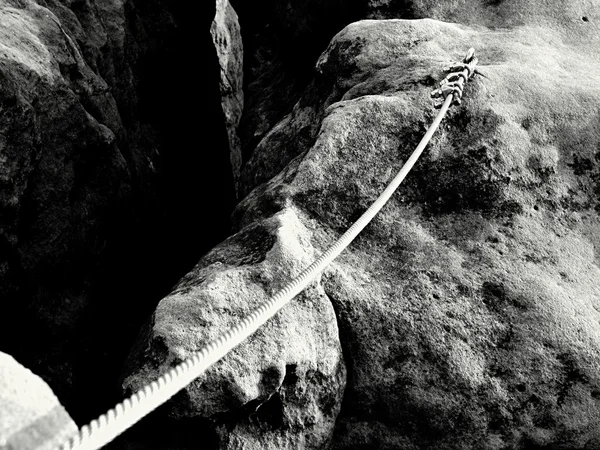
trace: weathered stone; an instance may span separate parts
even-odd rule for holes
[[[292,165],[298,167],[283,188],[282,175],[257,192],[278,192],[319,220],[323,229],[341,230],[350,225],[382,189],[418,141],[433,115],[428,94],[442,75],[437,69],[461,55],[471,45],[479,50],[484,77],[476,78],[467,89],[464,106],[453,110],[425,156],[398,195],[351,248],[328,271],[323,284],[337,312],[346,359],[351,372],[333,448],[516,448],[528,445],[580,448],[597,441],[600,409],[596,396],[600,380],[596,375],[600,348],[596,319],[600,291],[594,280],[600,275],[590,236],[598,233],[599,222],[596,210],[594,164],[578,164],[593,159],[600,139],[587,105],[600,100],[600,90],[588,81],[590,73],[597,73],[597,63],[573,49],[559,53],[562,37],[555,31],[522,28],[512,33],[474,30],[424,19],[420,21],[366,21],[349,26],[335,38],[317,67],[326,76],[335,75],[337,88],[344,90],[342,101],[327,108],[315,144]],[[562,67],[569,67],[570,89],[567,95],[561,81]],[[258,201],[251,193],[248,206]]]
[[[221,448],[273,449],[324,448],[329,444],[345,384],[345,368],[339,345],[337,324],[331,304],[320,286],[314,285],[263,326],[246,344],[241,345],[210,369],[173,401],[170,416],[178,418],[211,418],[217,425]],[[126,390],[136,390],[187,357],[229,327],[233,325],[271,295],[313,258],[314,253],[310,243],[310,232],[301,223],[294,209],[290,208],[262,222],[246,228],[209,252],[159,305],[132,354],[124,384]],[[187,444],[193,446],[203,441],[200,435]]]
[[[198,317],[222,308],[222,297],[229,298],[227,312],[240,301],[257,302],[259,296],[245,285],[220,283],[230,293],[211,296],[203,311],[189,303],[196,288],[210,286],[214,280],[237,280],[238,274],[267,264],[246,253],[258,246],[247,234],[292,213],[298,225],[284,235],[289,243],[303,235],[309,252],[284,272],[289,276],[310,262],[310,254],[323,252],[374,200],[412,152],[437,112],[429,95],[443,77],[442,67],[461,58],[471,45],[480,57],[482,76],[475,76],[467,87],[462,106],[453,107],[421,160],[390,203],[298,302],[297,308],[322,288],[335,310],[348,377],[331,449],[407,449],[596,448],[600,440],[600,329],[599,259],[595,249],[600,231],[597,154],[600,143],[596,105],[600,104],[598,49],[591,37],[589,46],[574,45],[590,31],[577,36],[568,15],[549,26],[525,25],[512,29],[489,29],[429,20],[366,20],[349,25],[336,36],[317,63],[317,76],[300,105],[265,137],[251,158],[265,163],[249,163],[245,198],[234,213],[240,241],[224,242],[216,251],[248,265],[219,267],[205,259],[158,308],[150,333],[135,353],[139,359],[129,380],[148,380],[152,361],[163,369],[198,346],[195,335],[214,337],[217,329],[228,325],[233,314],[212,317],[204,324]],[[170,406],[173,415],[190,410],[205,418],[211,411],[234,412],[249,398],[261,398],[254,382],[224,376],[203,388],[201,380]],[[237,432],[236,424],[251,422],[251,415],[234,420],[233,413],[219,427],[222,447],[259,441],[262,435]],[[266,340],[268,326],[246,345],[265,345],[265,353],[277,350],[286,362],[289,340],[276,333]],[[247,360],[237,372],[254,374],[264,362]],[[310,139],[282,151],[281,143],[297,141],[302,130],[310,130]],[[266,278],[263,289],[281,284]]]
[[[229,215],[235,198],[219,91],[219,66],[209,27],[215,15],[215,3],[174,4],[166,1],[25,0],[0,0],[0,278],[1,316],[8,319],[0,328],[0,347],[45,378],[76,420],[89,420],[119,398],[114,384],[125,356],[141,324],[165,292],[194,265],[200,255],[229,234]],[[188,55],[204,60],[203,85],[196,84],[197,74],[189,69]],[[212,220],[206,221],[190,204],[201,204]],[[81,401],[81,391],[96,383],[100,386],[87,394],[85,403]],[[203,106],[190,115],[189,103]],[[201,223],[205,233],[197,233]]]
[[[0,352],[0,450],[52,450],[59,447],[71,435],[77,431],[77,427],[46,383],[7,354]]]
[[[221,81],[220,85],[221,101],[227,129],[232,169],[237,192],[242,162],[242,153],[241,144],[237,130],[243,111],[243,46],[237,14],[228,0],[216,0],[216,14],[211,27],[211,33],[217,53],[221,70]]]
[[[507,28],[525,25],[556,29],[565,41],[573,44],[598,42],[597,24],[598,6],[596,1],[548,2],[540,0],[512,1],[475,0],[471,1],[438,0],[332,0],[316,2],[312,0],[290,0],[283,2],[263,2],[260,6],[239,0],[232,0],[243,24],[242,31],[246,45],[247,71],[246,105],[240,128],[244,153],[244,161],[248,160],[263,137],[279,124],[281,119],[291,111],[311,80],[313,63],[324,50],[331,37],[349,23],[362,19],[414,19],[429,18],[466,25]]]

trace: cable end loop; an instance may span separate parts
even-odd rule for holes
[[[450,72],[440,83],[440,87],[431,93],[432,98],[445,98],[449,95],[453,95],[453,104],[460,105],[465,84],[471,78],[475,72],[475,68],[479,60],[475,55],[475,48],[470,48],[467,52],[462,62],[454,64],[450,67],[443,70]],[[434,105],[435,108],[440,108],[443,102]]]

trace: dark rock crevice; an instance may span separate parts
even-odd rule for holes
[[[219,67],[209,31],[214,13],[214,4],[197,4],[133,1],[128,17],[132,40],[141,48],[134,71],[136,75],[139,122],[154,132],[160,167],[156,178],[155,197],[148,199],[156,204],[144,210],[143,193],[135,204],[142,205],[141,212],[107,249],[105,283],[99,295],[103,303],[98,302],[93,321],[99,333],[111,321],[120,332],[97,344],[97,352],[106,355],[114,370],[108,379],[116,380],[121,370],[121,365],[142,322],[150,313],[160,298],[166,295],[179,278],[192,268],[203,253],[228,236],[230,229],[229,217],[234,201],[233,182],[227,141],[219,94]],[[201,74],[194,70],[197,58],[203,61]]]
[[[336,277],[329,271],[322,276],[322,284],[327,300],[330,302],[335,313],[339,335],[339,340],[341,348],[341,353],[346,371],[346,377],[344,391],[339,408],[338,420],[346,416],[358,413],[353,406],[354,402],[352,388],[354,381],[353,373],[354,369],[353,352],[351,346],[354,340],[352,327],[349,325],[343,305],[344,302],[335,291],[334,278]]]
[[[245,164],[264,135],[284,116],[289,113],[313,78],[315,65],[320,54],[324,51],[332,37],[347,24],[364,16],[366,8],[360,0],[341,0],[322,2],[311,0],[296,0],[284,3],[273,1],[264,2],[259,5],[237,0],[231,2],[238,13],[244,45],[246,49],[244,63],[244,83],[245,101],[244,110],[239,130],[242,147],[243,164]]]
[[[0,248],[0,290],[3,300],[2,316],[11,318],[0,330],[0,348],[45,379],[80,426],[101,414],[122,398],[117,385],[122,365],[140,327],[158,302],[204,253],[230,234],[230,215],[235,201],[228,144],[219,92],[220,68],[209,30],[215,13],[215,4],[154,1],[127,1],[122,5],[81,1],[16,2],[6,17],[38,22],[40,47],[48,51],[47,69],[58,80],[51,84],[26,64],[18,68],[10,57],[0,59],[0,130],[7,143],[0,150]],[[22,30],[2,29],[12,39],[3,43],[18,46]],[[196,72],[196,60],[201,60],[202,73]]]

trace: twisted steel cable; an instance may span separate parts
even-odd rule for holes
[[[224,332],[190,357],[120,403],[81,429],[59,449],[64,450],[95,450],[101,448],[184,388],[257,330],[306,287],[329,264],[343,251],[370,222],[388,201],[417,161],[447,112],[452,102],[456,100],[457,89],[442,89],[445,99],[436,117],[412,154],[395,177],[375,201],[351,227],[329,248],[308,267],[287,284],[266,302],[256,308],[239,323]],[[460,68],[460,95],[465,81],[472,75],[477,59],[473,57],[471,48]],[[450,84],[454,81],[450,76],[446,78]]]

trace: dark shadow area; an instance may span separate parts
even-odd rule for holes
[[[96,398],[86,400],[86,404],[69,410],[76,420],[89,421],[121,399],[116,381],[119,377],[122,366],[142,324],[153,311],[159,300],[167,294],[175,283],[193,267],[203,254],[230,234],[230,216],[235,200],[227,137],[220,101],[219,84],[220,69],[210,33],[210,26],[215,13],[214,2],[154,1],[136,1],[130,17],[130,30],[140,33],[132,38],[145,40],[148,52],[141,57],[137,68],[140,122],[151,126],[157,133],[160,151],[159,208],[143,210],[139,222],[132,222],[129,229],[115,236],[102,279],[89,321],[91,344],[85,361],[81,361],[81,391]]]
[[[255,147],[266,132],[290,111],[314,76],[314,69],[317,59],[327,46],[335,34],[348,24],[365,17],[367,10],[366,4],[360,0],[337,0],[329,2],[323,2],[315,0],[293,0],[289,2],[279,2],[272,0],[256,3],[250,3],[243,0],[232,0],[231,3],[238,14],[244,47],[244,86],[245,98],[244,111],[238,132],[242,142],[243,164],[249,159]]]
[[[56,208],[47,199],[60,183],[48,179],[44,168],[32,180],[33,192],[28,192],[19,214],[18,246],[0,234],[1,262],[7,262],[0,288],[5,314],[0,326],[0,350],[10,354],[48,383],[68,412],[81,427],[123,399],[118,384],[124,362],[144,321],[177,281],[191,269],[201,256],[231,233],[230,217],[235,199],[227,136],[220,101],[220,68],[209,30],[215,13],[215,3],[154,0],[126,1],[127,39],[124,69],[132,68],[137,92],[130,93],[120,86],[111,86],[129,136],[119,135],[113,149],[91,136],[77,136],[69,141],[64,135],[69,128],[60,125],[85,116],[87,105],[66,115],[59,111],[44,115],[57,131],[55,140],[75,157],[72,170],[77,182]],[[47,246],[63,252],[31,256],[54,233],[64,240]],[[118,173],[104,159],[120,151],[128,166]],[[155,147],[159,154],[154,174],[148,175],[147,149]],[[62,164],[54,142],[42,142],[52,150],[46,158],[53,164]],[[131,131],[137,122],[149,135],[135,136]],[[47,217],[68,224],[60,228]],[[72,142],[80,142],[81,149],[71,150]],[[84,211],[88,205],[97,206],[96,210]],[[56,174],[66,171],[57,165]]]
[[[105,447],[105,450],[169,450],[216,449],[219,445],[219,438],[211,422],[203,419],[179,419],[175,420],[168,417],[167,413],[169,406],[168,404],[159,408],[149,416],[147,416]]]

